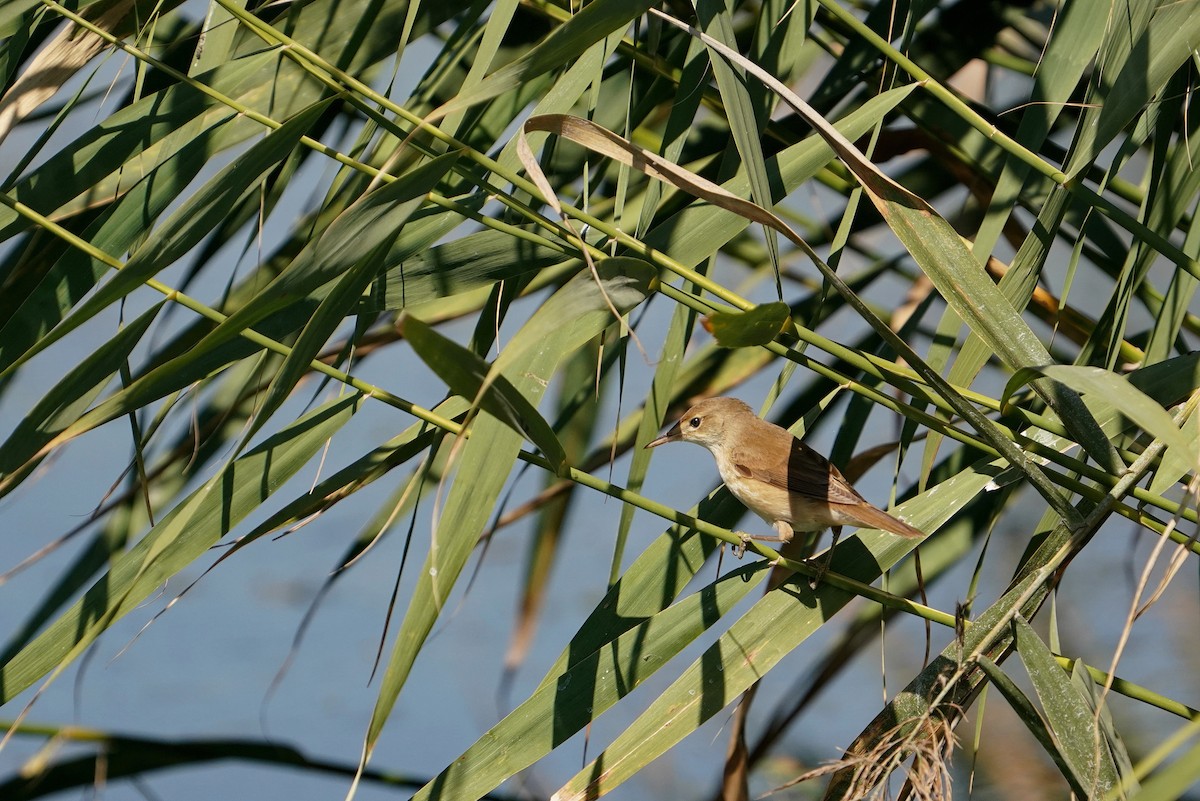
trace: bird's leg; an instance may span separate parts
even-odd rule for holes
[[[834,549],[839,541],[842,530],[842,526],[833,526],[831,530],[833,538],[830,546],[825,556],[816,567],[816,573],[810,580],[810,588],[815,589],[823,579],[829,567],[830,562],[832,558]]]
[[[733,547],[733,555],[737,558],[742,558],[745,552],[747,544],[752,540],[769,541],[775,541],[785,544],[791,541],[794,535],[792,527],[787,521],[777,520],[773,525],[776,532],[776,536],[753,535],[740,531],[733,532],[741,540],[741,544]],[[772,564],[779,564],[777,560]]]

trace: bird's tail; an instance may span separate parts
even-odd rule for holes
[[[880,529],[907,538],[917,538],[924,537],[925,533],[889,514],[873,506],[863,504],[852,507],[846,507],[845,511],[854,518],[864,527]]]

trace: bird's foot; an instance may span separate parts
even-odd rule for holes
[[[740,540],[739,544],[733,546],[732,551],[733,556],[738,559],[742,559],[746,551],[747,545],[754,538],[745,532],[735,531],[734,533]]]
[[[805,562],[815,567],[815,573],[810,577],[809,582],[810,589],[815,590],[823,580],[828,570],[831,559],[831,551],[823,557],[819,559],[810,559]]]

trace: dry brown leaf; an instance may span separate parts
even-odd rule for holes
[[[0,143],[4,140],[8,133],[35,110],[55,95],[73,75],[107,47],[105,40],[73,23],[67,23],[51,41],[38,53],[0,100]],[[95,26],[105,30],[114,30],[133,6],[133,0],[121,0],[96,17]]]

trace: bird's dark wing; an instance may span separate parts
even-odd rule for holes
[[[745,453],[736,454],[734,461],[735,467],[742,475],[797,494],[832,503],[853,505],[863,501],[861,496],[829,461],[788,433],[791,442],[785,457],[774,460],[747,457]],[[779,453],[785,449],[780,448],[772,449]]]

